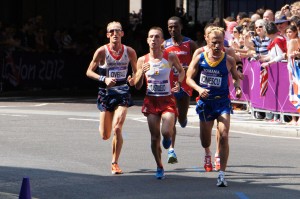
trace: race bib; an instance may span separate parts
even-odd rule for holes
[[[170,90],[169,83],[166,79],[165,81],[152,81],[154,82],[149,81],[147,85],[147,94],[150,95],[159,95],[157,96],[162,95],[160,96],[168,95],[170,94]]]
[[[217,88],[221,87],[222,79],[221,77],[215,76],[209,76],[205,74],[201,73],[200,78],[200,85],[205,85],[209,87],[217,87]]]
[[[117,82],[118,81],[126,79],[127,71],[127,69],[125,68],[112,68],[114,69],[110,69],[108,73],[109,77],[116,78]]]

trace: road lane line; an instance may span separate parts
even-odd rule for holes
[[[275,138],[286,139],[300,139],[300,137],[294,137],[278,136],[271,135],[259,134],[251,133],[240,131],[234,130],[230,130],[230,132],[240,134],[250,135],[254,136],[267,137]],[[99,122],[99,119],[94,119],[78,118],[69,118],[67,119],[72,120],[89,121],[95,121]],[[145,123],[148,121],[143,117],[140,117],[138,118],[131,118],[132,120]],[[191,126],[187,125],[186,128],[190,128],[199,129],[199,126]],[[215,131],[216,129],[214,128],[211,130]],[[179,127],[178,123],[176,126]]]
[[[276,138],[287,139],[300,139],[300,137],[293,137],[277,136],[270,135],[258,134],[245,132],[232,130],[231,132],[237,133],[240,134],[253,135],[253,136],[268,137]]]
[[[38,107],[49,105],[48,104],[50,103],[41,103],[43,104],[37,104],[33,106]]]
[[[93,119],[79,118],[68,118],[69,120],[73,120],[86,121],[95,121],[99,122],[99,119]]]
[[[9,114],[0,114],[2,116],[6,116],[19,117],[26,117],[29,115],[23,115]]]

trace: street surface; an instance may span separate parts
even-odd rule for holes
[[[134,198],[140,199],[155,198],[211,198],[234,199],[293,199],[300,198],[300,137],[298,133],[299,127],[270,123],[253,119],[250,114],[244,111],[235,112],[232,116],[232,122],[230,134],[230,155],[226,175],[229,186],[225,188],[216,187],[217,172],[205,173],[203,167],[203,161],[204,151],[200,145],[198,121],[192,104],[188,114],[189,122],[186,128],[177,127],[178,134],[175,147],[179,163],[173,165],[167,164],[167,151],[163,150],[164,165],[166,173],[166,180],[158,180],[154,177],[156,166],[150,147],[150,135],[145,117],[141,113],[141,101],[129,109],[123,131],[124,143],[119,165],[125,174],[116,176],[111,175],[110,167],[111,157],[111,141],[102,141],[98,131],[98,119],[99,113],[96,107],[95,99],[87,98],[26,98],[1,98],[0,106],[0,198],[7,199],[18,197],[23,177],[29,177],[32,197],[43,199],[80,199],[113,198],[121,199]],[[213,132],[212,152],[215,150],[215,133]]]

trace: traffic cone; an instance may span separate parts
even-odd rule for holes
[[[19,199],[32,199],[31,195],[30,186],[29,178],[28,177],[24,177],[22,182],[21,191],[20,189]]]

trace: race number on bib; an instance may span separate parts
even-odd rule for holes
[[[212,76],[208,76],[202,73],[200,77],[200,85],[206,85],[210,87],[221,87],[222,79],[221,77]]]
[[[109,70],[109,77],[112,77],[117,79],[118,80],[123,80],[125,79],[127,74],[127,70],[126,69],[122,69],[118,68],[119,69],[113,69]]]
[[[160,93],[165,93],[166,91],[166,84],[148,84],[148,88],[151,92]]]

